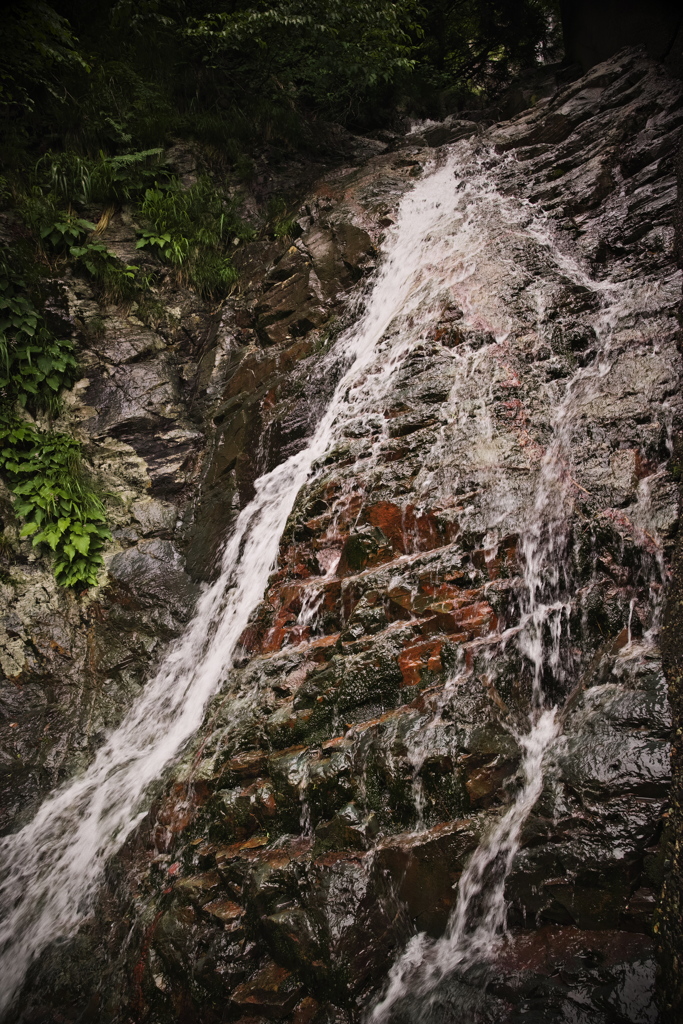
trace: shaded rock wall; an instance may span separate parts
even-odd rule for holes
[[[19,527],[6,496],[2,505],[3,534],[12,541],[2,571],[3,615],[0,642],[3,768],[1,788],[2,828],[9,828],[17,812],[30,813],[41,793],[86,764],[106,731],[115,725],[146,679],[150,664],[191,615],[197,587],[184,570],[178,546],[192,488],[199,478],[204,435],[191,417],[181,372],[210,321],[209,311],[186,294],[175,299],[184,306],[186,328],[180,329],[176,317],[167,311],[153,330],[131,311],[129,316],[96,303],[87,284],[75,279],[62,282],[63,316],[71,331],[83,340],[80,358],[85,375],[65,397],[63,413],[54,428],[72,432],[83,442],[86,459],[107,504],[114,540],[107,552],[108,574],[102,585],[79,598],[56,586],[48,563],[25,541],[19,541]],[[129,226],[130,245],[134,245],[134,230]]]
[[[415,930],[442,935],[467,858],[517,788],[520,747],[513,734],[528,710],[532,672],[515,641],[525,608],[522,539],[534,509],[540,467],[553,435],[554,412],[570,384],[576,396],[566,483],[572,513],[563,539],[566,613],[558,638],[558,662],[544,677],[546,692],[562,706],[564,739],[530,819],[507,887],[513,938],[495,967],[444,984],[433,1020],[462,1020],[466,1007],[490,1020],[655,1022],[652,914],[664,873],[671,721],[656,635],[662,583],[675,541],[679,497],[667,463],[681,414],[675,312],[679,297],[670,227],[676,192],[674,160],[683,116],[682,88],[640,53],[620,54],[526,114],[459,143],[456,177],[469,196],[480,239],[475,270],[442,297],[429,331],[399,365],[381,408],[350,425],[314,482],[298,496],[267,592],[242,639],[242,656],[190,750],[164,783],[146,820],[114,863],[96,910],[75,939],[47,952],[32,972],[17,1012],[17,1020],[336,1022],[358,1020],[400,948]],[[202,496],[187,547],[193,575],[207,574],[214,537],[251,493],[255,476],[301,445],[333,384],[315,374],[335,321],[355,314],[340,298],[371,268],[382,230],[391,224],[399,198],[429,158],[446,159],[418,132],[397,150],[328,174],[307,198],[295,244],[263,243],[244,251],[242,294],[224,310],[205,351],[196,350],[197,392],[210,396],[210,439],[202,457]],[[176,494],[190,484],[192,418],[156,361],[170,358],[161,352],[130,376],[108,368],[98,394],[118,395],[121,380],[136,382],[125,401],[103,400],[86,424],[122,445],[142,435],[181,444]],[[170,587],[167,599],[180,618],[194,584],[170,546],[165,509],[141,502],[138,523],[156,524],[143,542],[135,536],[111,559],[113,586]],[[235,730],[236,697],[249,695],[248,711]],[[167,480],[169,456],[147,454]]]
[[[560,4],[566,57],[587,69],[608,58],[625,46],[644,46],[651,57],[666,62],[677,75],[683,72],[683,18],[677,0],[655,0],[649,3],[642,0],[562,0]]]

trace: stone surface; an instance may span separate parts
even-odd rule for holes
[[[256,975],[237,987],[232,995],[232,1002],[240,1011],[257,1013],[269,1019],[281,1019],[287,1017],[297,1003],[302,992],[302,986],[298,984],[290,972],[273,962],[259,971]]]

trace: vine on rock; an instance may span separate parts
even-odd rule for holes
[[[0,466],[15,497],[15,512],[26,521],[19,535],[23,538],[32,537],[32,545],[46,544],[55,554],[54,573],[58,583],[69,588],[96,585],[99,571],[103,567],[102,548],[111,535],[107,527],[104,505],[87,483],[82,470],[80,445],[76,440],[60,433],[42,433],[27,423],[16,421],[0,421]]]
[[[19,536],[32,538],[33,546],[44,545],[55,554],[53,570],[59,584],[79,588],[95,585],[103,562],[101,551],[110,534],[103,505],[87,481],[82,467],[80,443],[64,434],[41,431],[21,417],[20,410],[55,412],[60,390],[72,384],[76,376],[77,364],[72,341],[55,337],[32,299],[26,282],[5,264],[0,269],[0,393],[4,399],[0,419],[0,470],[15,498],[14,511],[25,521]]]

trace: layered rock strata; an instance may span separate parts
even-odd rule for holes
[[[675,730],[672,746],[671,830],[667,851],[668,869],[655,926],[657,933],[657,945],[662,971],[660,982],[660,998],[664,1020],[673,1024],[683,1012],[683,975],[679,952],[682,943],[683,871],[681,836],[683,832],[683,803],[681,789],[683,782],[683,710],[681,703],[683,696],[683,537],[679,529],[677,533],[670,581],[668,586],[661,640],[664,670],[667,680]],[[679,146],[677,163],[678,197],[674,218],[676,235],[675,244],[679,266],[683,267],[683,139]],[[683,437],[676,433],[674,443],[673,470],[680,484],[680,466],[683,453]]]

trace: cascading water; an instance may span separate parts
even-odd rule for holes
[[[522,769],[523,783],[512,805],[475,852],[459,883],[457,904],[445,935],[438,941],[430,940],[423,932],[415,935],[391,971],[388,984],[382,998],[373,1008],[370,1020],[379,1022],[391,1020],[394,1012],[405,1002],[412,1012],[411,1020],[429,1019],[429,997],[433,996],[440,982],[454,973],[491,957],[505,930],[506,920],[505,884],[520,842],[522,828],[541,794],[544,783],[544,759],[559,733],[557,717],[553,709],[539,713],[528,734],[519,738],[524,754]]]
[[[381,452],[387,433],[382,407],[396,374],[413,350],[434,336],[436,320],[450,302],[462,309],[466,328],[487,333],[487,342],[447,349],[455,383],[441,415],[441,434],[410,477],[416,504],[448,500],[466,466],[452,465],[450,447],[454,430],[466,438],[458,458],[469,459],[486,484],[483,513],[464,504],[458,513],[461,529],[484,537],[484,555],[493,557],[499,536],[520,534],[524,584],[515,625],[468,642],[499,653],[517,644],[531,670],[528,728],[515,730],[522,755],[520,789],[471,859],[460,880],[459,899],[444,937],[436,942],[418,934],[393,969],[383,1000],[373,1010],[374,1019],[421,1019],[439,982],[491,955],[506,932],[505,883],[519,849],[522,829],[543,790],[544,765],[558,739],[562,717],[549,706],[575,683],[568,640],[568,609],[575,595],[564,563],[570,538],[567,525],[577,487],[571,472],[572,434],[585,404],[600,394],[600,383],[611,373],[613,328],[634,309],[647,310],[651,292],[676,287],[671,281],[597,284],[568,256],[542,217],[501,187],[507,162],[463,141],[406,196],[388,238],[383,265],[357,324],[341,336],[328,358],[331,373],[344,373],[306,448],[257,481],[255,499],[242,512],[223,554],[219,579],[202,595],[195,618],[121,726],[111,735],[86,773],[48,798],[31,824],[0,842],[3,982],[0,1009],[8,1009],[31,963],[47,945],[74,932],[88,910],[105,865],[144,815],[148,791],[201,725],[207,701],[222,688],[228,723],[220,739],[225,751],[239,738],[240,724],[256,705],[256,694],[231,685],[231,661],[250,616],[261,599],[277,557],[281,535],[301,487],[325,474],[322,466],[339,441],[366,436],[372,422],[372,439],[348,476],[382,472]],[[600,308],[592,320],[600,344],[593,364],[548,387],[556,412],[539,457],[507,460],[536,480],[520,501],[507,472],[501,471],[491,392],[510,385],[506,339],[535,325],[528,309],[536,308],[538,325],[560,279],[594,293]],[[430,725],[421,717],[423,734],[407,745],[421,825],[427,824],[427,804],[419,773]],[[315,576],[304,596],[293,640],[317,622],[326,577]],[[307,762],[295,780],[302,796],[301,830],[314,835],[317,822]],[[393,559],[391,588],[410,567],[412,553]],[[520,426],[515,436],[527,455],[537,443]],[[349,723],[340,710],[330,726],[334,735]],[[330,580],[337,570],[331,544],[325,565]],[[370,751],[373,739],[359,729],[359,750]],[[468,389],[476,391],[476,402],[465,401]],[[363,803],[362,778],[355,796]]]
[[[396,366],[420,337],[438,293],[458,276],[451,259],[452,237],[440,227],[449,213],[462,218],[453,188],[452,158],[416,185],[401,204],[398,220],[388,239],[384,261],[359,322],[339,339],[329,359],[347,367],[315,432],[304,449],[256,481],[256,496],[240,515],[222,557],[220,576],[200,599],[195,616],[181,640],[175,644],[135,706],[101,748],[88,771],[47,798],[31,823],[0,842],[2,924],[0,928],[1,970],[0,1011],[5,1012],[12,1003],[30,965],[48,944],[73,932],[87,912],[106,863],[144,816],[148,789],[198,729],[208,700],[226,680],[236,646],[251,614],[261,598],[277,556],[279,540],[299,490],[349,420],[374,412]],[[234,699],[233,720],[239,723],[240,703],[249,702],[249,694]]]
[[[521,844],[523,828],[543,792],[548,761],[562,748],[560,696],[566,697],[578,681],[567,642],[570,616],[576,595],[569,574],[569,524],[577,492],[583,490],[571,474],[572,444],[584,403],[601,395],[601,383],[613,367],[612,336],[618,325],[649,306],[654,295],[669,287],[671,282],[644,281],[596,282],[558,245],[548,221],[490,188],[496,177],[495,165],[488,165],[485,184],[478,172],[469,183],[479,214],[480,235],[479,250],[495,248],[506,231],[491,227],[498,215],[510,235],[519,232],[550,259],[554,271],[597,297],[600,307],[593,321],[598,350],[594,363],[577,370],[566,385],[552,423],[552,437],[542,457],[531,514],[519,541],[525,583],[519,625],[510,630],[503,644],[516,644],[532,670],[530,708],[526,732],[511,727],[522,753],[519,789],[507,810],[481,840],[457,886],[457,901],[443,936],[435,940],[421,931],[414,935],[392,967],[381,996],[376,999],[366,1020],[372,1024],[451,1020],[450,1012],[439,1008],[442,985],[492,961],[507,936],[506,884]],[[500,310],[481,300],[481,284],[466,278],[458,294],[463,307],[474,319],[488,305],[488,322],[496,324],[502,336],[507,325]],[[659,593],[666,576],[659,540],[648,535],[655,552],[652,561],[652,635],[656,634],[659,620]],[[478,1020],[477,996],[455,997],[459,1015]],[[422,722],[411,760],[419,764],[420,747],[426,752]],[[448,685],[431,724],[437,723],[448,694]],[[546,282],[542,275],[537,283],[540,307]],[[421,825],[420,792],[416,793],[419,829]],[[502,240],[503,254],[509,240]]]

